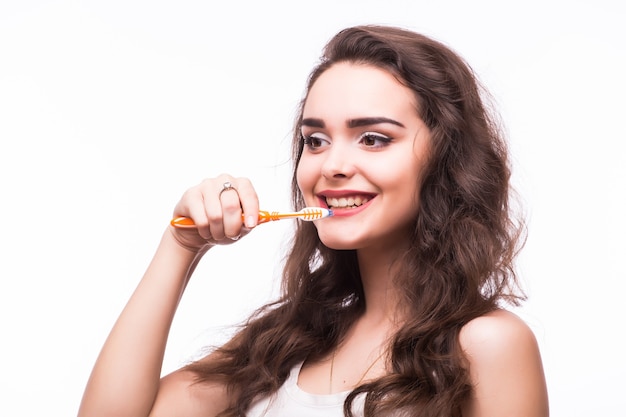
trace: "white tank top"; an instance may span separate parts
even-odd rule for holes
[[[256,401],[252,406],[247,413],[247,417],[344,417],[343,410],[343,404],[350,391],[326,395],[312,394],[304,391],[297,385],[299,373],[303,363],[301,363],[292,369],[288,378],[278,391],[269,397]],[[360,395],[353,401],[353,412],[355,417],[363,417],[363,407],[364,395]]]

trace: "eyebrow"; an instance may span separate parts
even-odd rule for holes
[[[403,128],[406,127],[401,123],[392,119],[384,117],[364,117],[362,118],[351,119],[346,122],[346,125],[350,128],[368,126],[380,124],[391,124],[399,126]],[[322,119],[312,118],[306,118],[302,120],[302,126],[321,128],[325,128],[325,124]]]

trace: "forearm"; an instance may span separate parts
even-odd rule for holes
[[[145,274],[116,322],[107,339],[95,364],[84,394],[78,416],[102,416],[113,415],[117,417],[130,416],[136,417],[148,415],[158,391],[162,364],[167,338],[174,315],[191,273],[202,255],[183,248],[175,241],[170,233],[166,232]]]

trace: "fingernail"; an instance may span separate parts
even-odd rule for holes
[[[246,227],[250,228],[254,227],[254,216],[248,216],[246,219]]]

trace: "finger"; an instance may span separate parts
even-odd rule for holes
[[[258,222],[259,202],[256,192],[250,181],[246,178],[241,178],[237,180],[238,187],[238,191],[240,202],[244,217],[244,224],[247,229],[250,229],[256,226]]]
[[[208,225],[210,233],[213,239],[217,241],[223,240],[226,235],[224,229],[224,216],[222,204],[222,199],[221,195],[224,188],[224,184],[230,182],[226,176],[223,175],[217,178],[205,181],[202,192],[204,209],[208,220]]]
[[[209,227],[209,222],[206,210],[204,204],[203,189],[207,186],[204,182],[187,190],[183,195],[180,201],[175,208],[173,217],[182,216],[188,217],[193,220],[194,225],[197,232],[203,239],[208,240],[212,238]]]
[[[221,205],[223,230],[224,236],[233,240],[240,237],[242,225],[242,211],[240,197],[238,191],[238,187],[234,185],[239,183],[234,180],[223,183],[219,196]]]

